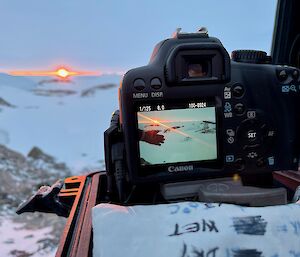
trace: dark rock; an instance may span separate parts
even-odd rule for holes
[[[33,253],[29,253],[26,251],[25,251],[14,250],[10,252],[11,256],[20,257],[29,257],[33,255]]]
[[[11,104],[3,99],[3,98],[0,97],[0,106],[4,106],[12,108],[15,108],[16,106]]]
[[[33,93],[40,96],[50,96],[61,97],[65,96],[72,95],[76,94],[77,92],[73,90],[65,90],[67,89],[61,90],[44,89],[35,89],[31,91],[33,92]]]
[[[53,162],[54,160],[54,158],[53,157],[49,155],[44,153],[41,149],[37,147],[33,147],[29,152],[27,155],[27,157],[30,157],[36,160],[39,159],[50,162]]]
[[[117,87],[117,84],[109,83],[105,84],[103,84],[92,87],[88,89],[86,89],[81,92],[81,96],[84,97],[86,97],[94,95],[96,92],[96,91],[100,90],[104,90],[113,88]]]

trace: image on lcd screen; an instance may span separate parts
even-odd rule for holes
[[[212,160],[217,159],[216,124],[215,111],[215,107],[206,107],[208,108],[185,109],[175,109],[160,111],[137,112],[138,120],[139,145],[140,155],[140,162],[141,166],[172,163],[197,161]]]

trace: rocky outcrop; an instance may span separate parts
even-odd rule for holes
[[[93,96],[96,92],[96,91],[100,90],[104,90],[113,88],[117,87],[117,84],[109,83],[105,84],[98,85],[84,90],[82,90],[81,95],[83,97]]]
[[[51,156],[45,153],[37,147],[32,148],[30,152],[25,156],[0,144],[0,229],[6,229],[1,227],[1,220],[10,220],[15,224],[22,224],[21,228],[16,229],[16,231],[9,233],[17,234],[23,232],[20,230],[32,231],[36,231],[49,228],[49,232],[36,239],[36,248],[31,251],[24,252],[24,249],[17,245],[14,245],[14,238],[11,238],[9,242],[7,240],[1,243],[9,244],[12,249],[10,254],[14,256],[29,256],[45,252],[52,252],[57,246],[65,224],[65,219],[52,214],[36,213],[25,213],[19,216],[15,214],[16,207],[23,201],[27,199],[42,185],[51,185],[58,179],[67,177],[71,175],[70,171],[64,163],[59,163]],[[26,240],[33,240],[28,238],[24,238],[24,244],[26,244]]]
[[[43,96],[49,96],[62,97],[76,94],[77,92],[73,90],[69,90],[65,89],[64,90],[54,89],[35,89],[31,91],[36,95]]]
[[[71,175],[70,171],[64,163],[58,163],[52,156],[45,154],[40,148],[34,147],[29,153],[27,157],[2,145],[0,145],[0,212],[5,205],[11,209],[16,208],[24,198],[28,197],[42,185],[48,185],[54,183],[57,179],[67,177]]]
[[[0,106],[10,107],[11,108],[15,108],[16,106],[11,104],[2,98],[0,96]]]

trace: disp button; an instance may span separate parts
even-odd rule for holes
[[[153,78],[150,83],[150,84],[153,89],[157,89],[156,90],[161,88],[162,86],[161,80],[158,78]]]

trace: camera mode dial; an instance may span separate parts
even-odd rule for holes
[[[231,57],[233,61],[245,63],[265,64],[267,64],[271,62],[271,57],[267,55],[267,53],[263,51],[253,50],[236,50],[232,52]]]

